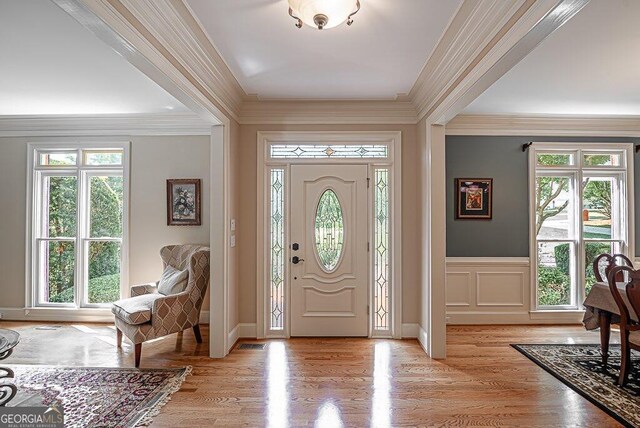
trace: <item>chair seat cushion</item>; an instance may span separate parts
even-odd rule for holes
[[[112,312],[117,317],[131,325],[137,325],[146,323],[151,320],[153,304],[155,300],[163,296],[158,293],[136,296],[131,298],[119,300],[113,303]]]

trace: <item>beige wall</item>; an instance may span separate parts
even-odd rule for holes
[[[418,148],[416,142],[416,126],[408,125],[319,126],[315,125],[300,126],[249,125],[241,125],[240,130],[240,156],[241,160],[239,181],[240,199],[237,236],[242,256],[241,268],[238,272],[239,276],[239,322],[244,323],[256,323],[256,252],[257,238],[256,234],[257,164],[257,131],[402,131],[402,168],[403,192],[402,196],[403,210],[403,261],[402,265],[403,287],[403,323],[418,323],[420,314],[420,246],[419,189],[417,185],[420,179]]]
[[[172,136],[168,137],[154,137],[72,138],[71,141],[131,141],[130,214],[130,233],[129,258],[130,282],[134,284],[157,280],[163,270],[158,251],[164,245],[178,243],[209,243],[209,160],[210,140],[209,136]],[[0,160],[0,198],[5,206],[10,208],[4,210],[3,220],[0,224],[0,234],[3,244],[0,248],[0,308],[23,308],[25,301],[25,267],[27,142],[63,141],[71,139],[51,138],[0,138],[1,155]],[[166,226],[166,182],[166,178],[202,178],[202,226]],[[208,296],[205,300],[205,310],[209,305]]]

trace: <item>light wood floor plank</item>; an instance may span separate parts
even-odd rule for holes
[[[577,326],[448,326],[447,360],[438,361],[429,359],[415,340],[324,339],[299,339],[269,341],[265,350],[234,350],[226,359],[214,360],[208,358],[208,328],[202,329],[205,344],[197,345],[190,330],[143,345],[142,367],[193,366],[193,373],[155,419],[153,427],[202,426],[350,426],[418,426],[599,427],[620,426],[613,419],[509,346],[513,343],[599,343],[598,333],[588,332]],[[119,350],[114,347],[115,330],[104,324],[83,324],[79,329],[67,324],[10,322],[2,321],[0,327],[17,329],[24,338],[7,363],[126,367],[134,365],[131,345]],[[61,325],[56,330],[39,330],[42,325]]]

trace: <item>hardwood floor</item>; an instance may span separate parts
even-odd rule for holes
[[[192,331],[144,344],[141,367],[193,366],[193,373],[155,419],[153,427],[202,426],[355,426],[423,426],[598,427],[619,426],[613,419],[510,347],[510,343],[599,343],[599,334],[576,326],[448,326],[447,360],[437,361],[428,358],[415,340],[322,339],[268,340],[265,350],[243,350],[236,348],[223,360],[208,359],[208,328],[202,326],[203,344],[197,344]],[[103,324],[67,324],[0,322],[0,327],[17,329],[24,338],[6,363],[100,366],[133,366],[133,348],[126,340],[122,352],[115,348],[115,329]],[[52,330],[42,330],[53,325],[62,325]]]

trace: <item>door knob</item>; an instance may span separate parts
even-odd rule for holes
[[[297,256],[293,256],[291,260],[293,264],[297,264],[304,261],[304,259],[300,258]]]

